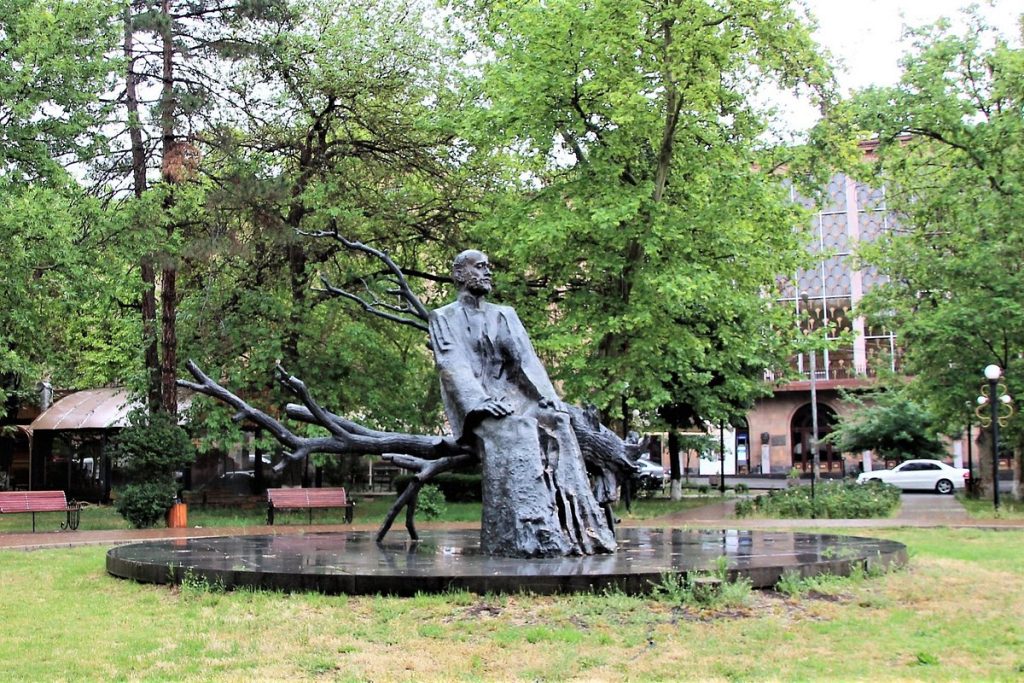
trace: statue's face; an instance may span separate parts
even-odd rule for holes
[[[470,254],[463,264],[460,273],[463,287],[475,296],[487,295],[492,289],[490,264],[485,253]]]

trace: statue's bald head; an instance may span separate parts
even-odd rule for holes
[[[459,290],[467,290],[478,296],[485,295],[491,291],[490,266],[487,256],[483,252],[473,249],[464,251],[457,255],[453,263],[452,278]]]

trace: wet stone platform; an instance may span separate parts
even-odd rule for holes
[[[691,530],[648,528],[620,528],[618,534],[621,549],[614,555],[528,560],[491,557],[480,554],[478,530],[423,532],[420,542],[399,539],[376,543],[373,532],[318,533],[282,536],[264,535],[149,541],[116,547],[107,552],[106,571],[115,576],[150,583],[180,583],[186,576],[230,589],[244,587],[288,591],[313,591],[331,594],[384,594],[407,595],[455,590],[477,592],[529,592],[539,594],[578,592],[615,588],[630,593],[645,593],[666,574],[691,574],[713,571],[722,556],[727,558],[730,577],[747,577],[755,588],[772,587],[785,571],[807,576],[822,574],[849,575],[855,568],[882,567],[907,562],[906,546],[893,541],[839,535],[747,530]]]

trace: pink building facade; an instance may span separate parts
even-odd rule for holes
[[[895,217],[886,205],[885,189],[873,188],[844,174],[837,174],[830,180],[826,197],[818,207],[791,188],[793,200],[814,211],[810,251],[819,257],[814,265],[780,280],[780,303],[792,307],[795,323],[834,339],[842,335],[851,340],[816,355],[814,361],[819,440],[830,432],[838,417],[850,412],[851,407],[840,399],[841,390],[869,387],[880,371],[899,371],[901,351],[892,332],[868,326],[863,318],[853,314],[866,291],[884,280],[877,270],[852,258],[858,244],[873,240],[895,226]],[[801,354],[790,361],[803,379],[778,386],[771,396],[758,401],[747,416],[746,432],[749,439],[748,472],[767,474],[789,473],[793,468],[809,473],[812,459],[811,362],[808,354]],[[871,461],[870,454],[839,454],[823,443],[819,449],[822,474],[842,475],[882,465]],[[766,380],[774,383],[775,378],[768,373]]]

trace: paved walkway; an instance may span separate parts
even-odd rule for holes
[[[929,527],[1024,528],[1024,519],[975,520],[970,517],[961,503],[953,496],[922,493],[903,493],[901,497],[901,505],[895,517],[880,519],[736,519],[734,512],[737,499],[733,498],[663,517],[658,519],[672,525],[715,528],[730,527],[753,529],[818,528],[874,528]]]
[[[776,529],[831,528],[968,527],[981,528],[1024,529],[1024,519],[973,520],[955,497],[932,494],[902,494],[901,506],[896,516],[884,519],[737,519],[734,514],[736,499],[732,498],[658,518],[623,522],[627,526],[669,526],[709,528]],[[118,545],[137,541],[170,538],[193,538],[266,534],[281,535],[349,531],[376,531],[378,522],[371,523],[336,525],[291,525],[170,529],[70,531],[27,533],[0,533],[0,549],[32,549],[94,545]],[[432,529],[477,528],[476,523],[416,524],[420,530]],[[405,529],[396,524],[390,534],[405,534]]]

